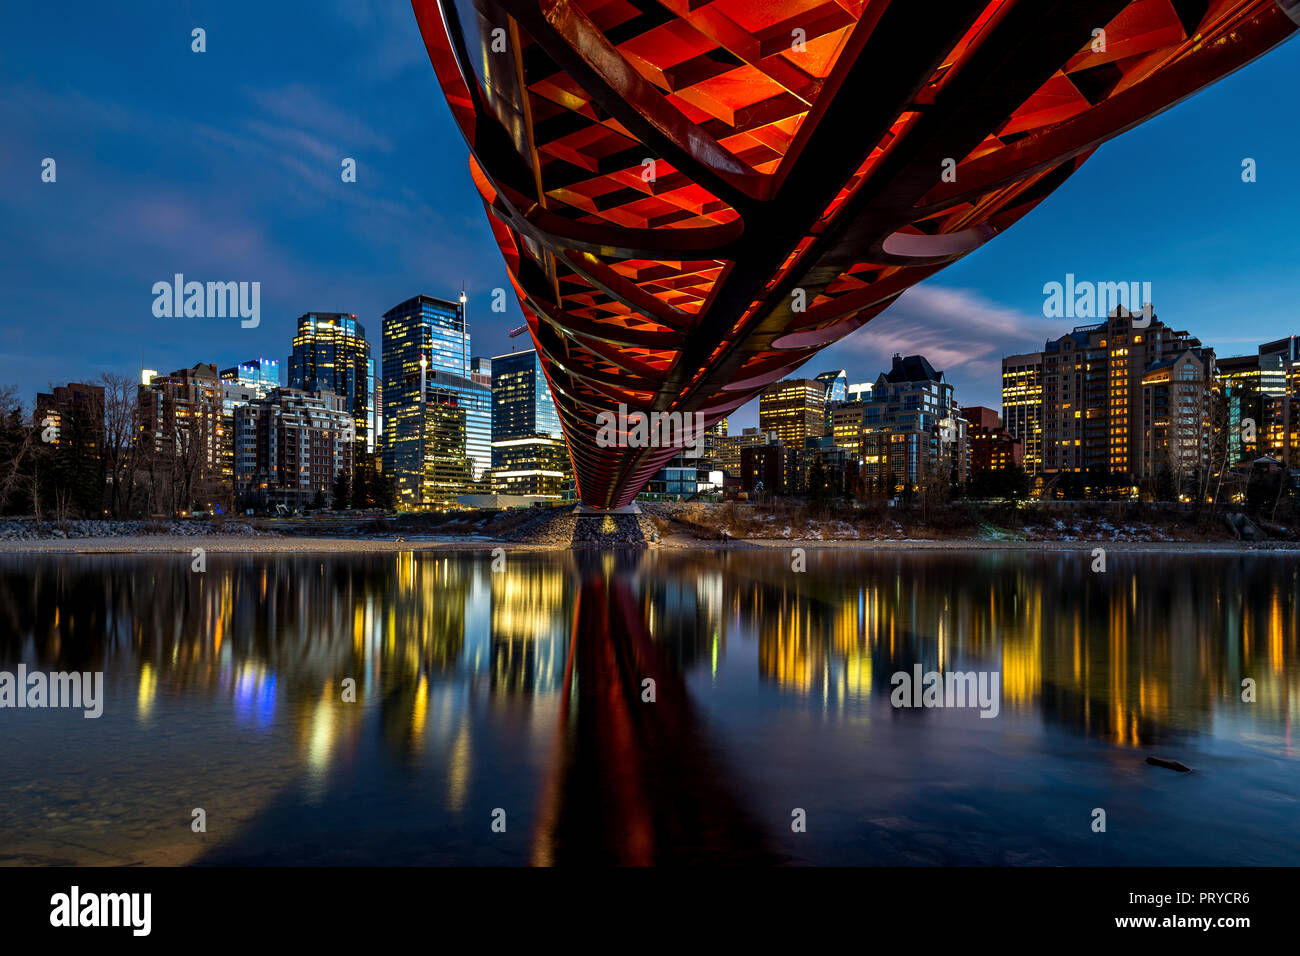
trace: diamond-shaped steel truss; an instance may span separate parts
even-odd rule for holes
[[[416,17],[448,103],[471,148],[471,168],[562,417],[582,500],[602,508],[626,505],[677,449],[599,447],[597,413],[625,404],[631,411],[702,412],[711,425],[885,309],[905,290],[1009,227],[1061,184],[1100,145],[1262,54],[1296,31],[1300,0],[542,0],[412,0]]]

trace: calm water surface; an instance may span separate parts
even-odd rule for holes
[[[206,573],[191,573],[189,556],[0,556],[0,669],[104,671],[107,701],[98,721],[71,710],[0,710],[0,864],[533,864],[686,862],[830,864],[1300,864],[1300,647],[1300,557],[1275,554],[1109,554],[1106,574],[1092,574],[1090,553],[809,551],[807,572],[794,574],[784,552],[519,553],[495,574],[487,553],[209,556]],[[890,676],[918,663],[928,670],[997,671],[1002,708],[994,720],[973,709],[893,709]],[[1144,764],[1148,754],[1180,759],[1195,771],[1184,775]],[[1241,702],[1242,678],[1256,681],[1257,702]],[[207,833],[191,832],[193,809],[206,811]],[[1107,832],[1092,832],[1093,809],[1106,810]],[[807,832],[791,832],[794,809],[806,811]],[[356,703],[341,700],[344,679],[356,680]],[[496,810],[504,811],[505,833],[491,829]]]

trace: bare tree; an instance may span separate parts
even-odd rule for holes
[[[15,489],[23,486],[25,467],[31,458],[38,431],[27,426],[24,410],[14,386],[0,387],[0,512],[5,509]]]
[[[104,449],[105,463],[110,485],[110,508],[113,516],[119,518],[130,510],[140,457],[140,449],[137,440],[137,386],[133,378],[113,373],[103,373],[97,380],[104,390],[104,410],[105,418]]]

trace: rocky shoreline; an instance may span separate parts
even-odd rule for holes
[[[260,529],[241,521],[212,522],[200,520],[76,520],[62,522],[42,521],[38,527],[34,519],[8,519],[0,522],[0,541],[77,539],[155,536],[191,537],[206,536],[277,536],[276,532]]]
[[[770,522],[760,535],[715,538],[669,520],[662,513],[622,514],[580,514],[570,509],[546,509],[504,528],[425,529],[396,526],[362,528],[339,525],[308,530],[295,526],[268,527],[257,521],[188,519],[174,520],[82,520],[36,525],[32,518],[0,520],[0,553],[115,553],[189,551],[200,540],[209,551],[274,553],[444,550],[483,550],[501,546],[533,550],[650,548],[730,550],[765,549],[965,550],[1065,551],[1103,547],[1108,550],[1215,552],[1300,552],[1300,542],[1213,540],[1124,533],[1130,529],[1060,528],[1050,537],[987,534],[911,537],[900,527],[877,534],[853,528],[853,534],[831,534],[825,526],[791,527]]]
[[[523,525],[502,535],[503,540],[518,543],[556,547],[643,547],[658,541],[659,535],[652,521],[644,515],[621,514],[603,515],[580,515],[566,509],[552,509],[543,512]]]

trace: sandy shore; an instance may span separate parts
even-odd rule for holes
[[[432,551],[487,552],[499,547],[512,551],[554,551],[556,546],[482,538],[446,538],[397,541],[390,538],[372,538],[300,536],[192,536],[153,535],[0,541],[0,554],[93,554],[192,553],[194,548],[203,548],[206,553],[354,553]],[[928,551],[1090,551],[1098,546],[1114,552],[1300,552],[1300,543],[1215,541],[1152,542],[1103,540],[1037,541],[962,539],[801,540],[792,538],[721,541],[703,541],[684,536],[670,536],[650,547],[665,550],[785,550],[797,547],[807,550]]]

